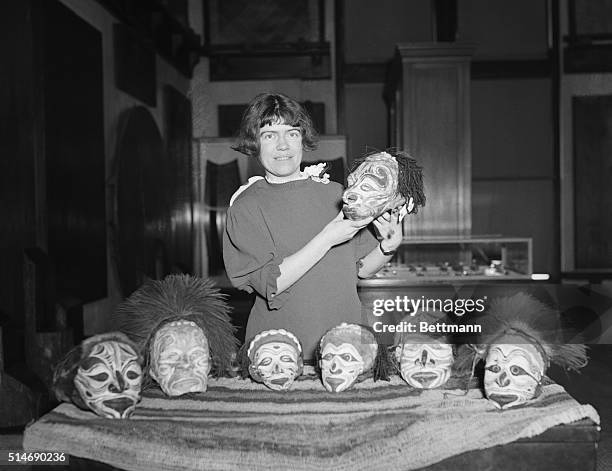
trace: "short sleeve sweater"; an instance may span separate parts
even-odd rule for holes
[[[334,182],[326,184],[307,179],[272,185],[263,179],[254,183],[238,196],[228,211],[223,246],[223,254],[227,273],[233,285],[240,289],[257,294],[248,320],[246,336],[247,340],[262,330],[283,328],[294,333],[301,340],[305,359],[313,358],[318,341],[327,330],[342,322],[361,322],[361,305],[357,293],[357,261],[375,247],[376,239],[367,228],[360,231],[352,240],[332,247],[322,259],[288,289],[276,296],[276,280],[280,274],[279,266],[284,258],[300,250],[335,217],[341,208],[342,186]]]

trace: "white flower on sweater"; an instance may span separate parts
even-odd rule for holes
[[[330,176],[328,173],[324,173],[321,177],[321,175],[325,170],[328,165],[322,162],[318,164],[309,166],[304,168],[303,173],[309,177],[314,181],[320,182],[324,184],[327,184],[331,181],[329,180]]]

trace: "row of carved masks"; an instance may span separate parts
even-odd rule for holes
[[[373,335],[368,330],[356,325],[341,324],[326,333],[320,341],[320,365],[322,383],[329,392],[339,392],[350,388],[360,376],[372,369],[377,348]],[[289,389],[297,377],[302,373],[303,367],[302,349],[299,341],[294,334],[283,329],[264,331],[255,336],[248,346],[249,374],[255,381],[260,382],[271,389],[285,391]]]
[[[76,404],[83,405],[102,417],[115,418],[126,418],[130,416],[139,400],[143,375],[140,359],[132,343],[123,334],[106,334],[85,341],[81,348],[82,352],[74,378],[74,386],[80,397]],[[202,329],[193,322],[182,320],[168,323],[157,330],[151,343],[149,373],[167,396],[179,396],[186,393],[206,391],[211,364],[207,338]],[[484,385],[486,397],[502,409],[520,405],[538,396],[546,367],[544,355],[536,346],[516,337],[504,337],[503,342],[489,345],[486,352]],[[327,332],[321,340],[319,364],[323,386],[330,392],[340,392],[351,388],[359,378],[372,369],[378,346],[371,332],[362,326],[351,324],[342,324]],[[301,374],[303,365],[301,344],[293,334],[282,329],[262,332],[251,343],[248,354],[250,359],[249,372],[254,379],[274,390],[288,390],[297,376]],[[442,387],[449,379],[454,358],[452,345],[437,341],[418,343],[414,339],[396,344],[394,353],[402,378],[411,386],[418,389],[430,389]]]
[[[73,383],[78,395],[72,395],[72,401],[81,407],[90,409],[99,416],[110,418],[127,418],[132,414],[140,398],[143,376],[142,362],[133,343],[124,334],[114,333],[94,337],[83,342],[80,347],[81,355],[76,366]],[[148,375],[157,382],[164,393],[169,396],[177,396],[192,392],[206,392],[211,363],[208,341],[204,332],[196,323],[186,320],[179,320],[164,324],[155,332],[150,345]],[[62,376],[58,370],[56,376]]]
[[[344,323],[329,330],[322,338],[319,345],[319,365],[323,386],[330,392],[341,392],[351,388],[359,379],[367,375],[373,368],[379,346],[370,330],[360,325]],[[248,353],[250,361],[249,372],[252,378],[274,390],[287,390],[302,370],[302,354],[299,342],[293,334],[281,329],[265,331],[257,335],[250,343]],[[416,388],[425,389],[440,387],[449,379],[453,360],[453,350],[451,345],[437,342],[424,344],[408,343],[396,346],[395,352],[402,376],[408,384]]]
[[[526,343],[525,339],[505,338],[504,342],[516,342],[490,345],[486,348],[484,383],[485,396],[501,409],[505,409],[523,404],[539,395],[541,382],[546,370],[545,360],[539,349],[533,344]],[[450,377],[454,360],[453,345],[435,341],[434,343],[405,343],[397,346],[395,352],[402,378],[410,385],[418,389],[430,389],[442,387]]]
[[[539,395],[541,382],[546,370],[544,358],[539,349],[534,345],[519,339],[505,339],[505,341],[513,340],[518,342],[488,345],[485,361],[484,388],[485,396],[502,410],[523,404]],[[419,389],[430,389],[442,387],[450,377],[454,358],[452,345],[445,343],[406,343],[396,347],[396,355],[402,378],[413,387]]]

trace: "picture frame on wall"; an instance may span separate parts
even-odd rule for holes
[[[263,0],[256,2],[245,0],[204,0],[204,49],[210,59],[210,81],[254,79],[253,80],[286,78],[327,79],[331,77],[330,45],[325,36],[325,2],[321,0],[298,0],[290,2],[279,2],[272,0]]]

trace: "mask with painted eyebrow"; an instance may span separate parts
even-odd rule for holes
[[[82,359],[74,379],[74,385],[84,403],[94,412],[98,415],[107,418],[126,418],[130,416],[140,398],[142,373],[137,354],[131,346],[117,341],[107,341],[98,343],[86,357]]]
[[[348,180],[349,185],[343,195],[343,212],[348,219],[359,220],[371,217],[377,217],[387,211],[401,206],[406,203],[406,199],[398,192],[398,179],[399,173],[398,164],[395,158],[389,154],[383,152],[369,156],[349,175]]]
[[[397,347],[395,353],[400,366],[401,377],[409,384],[417,389],[431,389],[443,386],[450,379],[452,365],[454,360],[454,356],[451,344],[439,343],[426,343],[420,344],[406,343]]]
[[[170,396],[179,396],[186,393],[195,392],[205,392],[207,388],[208,377],[212,365],[210,357],[208,340],[202,329],[193,322],[183,320],[171,322],[160,328],[156,333],[151,346],[151,363],[149,372],[154,380],[158,382],[163,392]]]
[[[523,404],[537,396],[540,390],[539,386],[545,371],[545,364],[541,355],[533,345],[525,344],[497,344],[490,347],[486,359],[484,382],[485,396],[501,409],[506,409]]]

